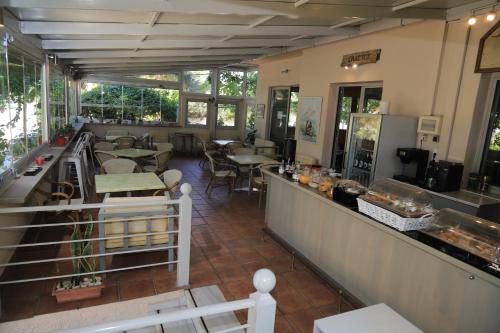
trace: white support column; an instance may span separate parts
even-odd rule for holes
[[[254,274],[253,281],[254,286],[257,290],[257,292],[251,294],[250,299],[254,300],[256,303],[255,307],[249,308],[247,321],[250,327],[248,329],[247,333],[273,333],[275,325],[276,306],[276,302],[270,294],[270,292],[274,287],[276,283],[276,278],[273,272],[268,269],[260,269]]]
[[[192,200],[190,196],[192,189],[191,185],[187,183],[183,183],[180,189],[182,195],[180,198],[179,212],[180,216],[179,215],[178,251],[177,278],[177,286],[184,286],[189,284],[190,256],[191,221],[192,215]]]

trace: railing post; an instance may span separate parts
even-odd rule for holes
[[[247,321],[249,325],[247,333],[273,333],[274,331],[276,310],[276,301],[270,294],[270,292],[274,287],[276,283],[276,278],[273,272],[268,269],[260,269],[255,274],[253,278],[253,283],[257,291],[251,294],[249,298],[256,302],[256,306],[249,309]]]
[[[189,284],[190,249],[191,228],[192,208],[192,200],[190,196],[192,189],[191,185],[188,183],[183,183],[180,189],[182,196],[180,197],[179,214],[178,253],[177,276],[177,286],[184,286]]]

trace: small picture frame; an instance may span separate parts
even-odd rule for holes
[[[420,134],[426,134],[430,135],[439,136],[441,131],[441,127],[442,117],[440,116],[420,116],[419,119],[417,132]]]
[[[265,114],[265,104],[257,104],[256,107],[257,107],[256,116],[258,118],[264,118]]]

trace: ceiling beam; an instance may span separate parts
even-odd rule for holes
[[[336,29],[347,26],[353,24],[361,22],[367,19],[365,18],[355,18],[344,22],[333,25],[328,28],[332,29]]]
[[[129,64],[124,63],[114,64],[94,64],[80,65],[74,66],[80,69],[97,68],[139,68],[137,67],[146,68],[159,68],[173,66],[177,66],[188,65],[186,66],[195,65],[200,65],[204,66],[213,65],[218,65],[232,63],[242,61],[239,59],[231,59],[233,60],[221,61],[188,61],[174,62],[170,62],[151,64],[144,63],[142,64],[133,63]]]
[[[301,6],[309,2],[311,0],[298,0],[294,3],[294,7],[296,7],[296,8]]]
[[[217,49],[203,50],[199,49],[195,50],[138,50],[137,52],[131,51],[120,51],[116,50],[112,51],[86,51],[64,52],[56,52],[57,57],[63,59],[86,58],[111,58],[115,57],[122,58],[128,57],[132,58],[143,57],[154,57],[183,56],[197,56],[220,55],[262,55],[272,53],[280,52],[281,48],[271,48],[267,49],[255,48],[237,48],[233,49]]]
[[[248,27],[250,28],[254,28],[267,22],[271,20],[276,16],[272,15],[270,16],[266,16],[256,20],[254,22],[250,23]]]
[[[246,6],[243,1],[233,3],[216,0],[205,0],[201,1],[197,0],[140,0],[94,0],[90,1],[72,0],[64,0],[60,1],[48,0],[0,0],[0,5],[8,7],[21,8],[69,9],[78,10],[108,10],[119,11],[142,12],[171,12],[191,14],[196,14],[203,13],[207,14],[242,15],[289,15],[285,12],[282,12],[278,10]]]
[[[429,1],[430,0],[410,0],[412,1],[407,1],[393,6],[392,9],[393,12],[401,10],[407,8],[415,6]]]
[[[169,61],[185,61],[189,60],[198,61],[212,61],[225,60],[244,59],[253,58],[256,56],[238,55],[229,55],[225,56],[204,56],[186,57],[187,56],[180,57],[157,57],[121,58],[83,58],[69,59],[65,61],[65,63],[78,65],[79,64],[101,64],[132,63],[161,63]]]
[[[157,24],[151,28],[148,24],[99,23],[65,22],[22,21],[19,23],[21,32],[25,34],[42,34],[46,35],[63,33],[69,35],[165,35],[188,36],[227,36],[229,32],[232,35],[256,35],[260,36],[271,35],[275,36],[280,35],[312,35],[323,36],[335,34],[344,35],[349,35],[358,32],[353,28],[344,28],[333,31],[327,27],[323,26],[262,26],[256,27],[250,30],[248,25],[208,25],[186,24]]]
[[[476,15],[480,14],[481,10],[486,11],[490,10],[493,6],[498,5],[498,0],[483,0],[481,1],[477,1],[460,6],[452,8],[447,11],[446,19],[449,21],[459,20],[471,15],[472,11],[474,11]]]
[[[248,48],[253,47],[276,47],[299,46],[307,44],[303,41],[296,41],[288,39],[235,39],[229,40],[228,37],[220,40],[206,40],[208,39],[194,40],[189,39],[185,40],[147,40],[143,41],[133,40],[53,40],[43,40],[42,45],[43,49],[53,50],[76,49],[74,50],[93,49],[132,49],[136,48],[145,49],[163,49],[186,48],[221,48],[244,47]]]

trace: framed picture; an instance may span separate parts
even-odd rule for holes
[[[257,108],[256,117],[260,118],[264,118],[265,114],[265,104],[257,104]]]
[[[300,138],[305,141],[316,143],[319,132],[319,126],[321,117],[322,97],[302,97],[300,100],[299,115],[300,113],[300,129],[299,127]]]

